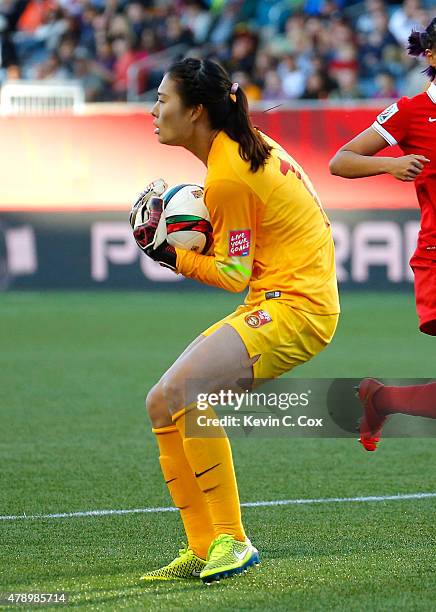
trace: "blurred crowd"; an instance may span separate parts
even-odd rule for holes
[[[87,101],[113,101],[153,99],[164,70],[172,60],[186,55],[218,59],[244,89],[250,100],[280,101],[298,99],[308,100],[331,99],[394,98],[401,94],[413,95],[422,85],[421,64],[406,55],[407,38],[412,28],[424,28],[435,15],[435,0],[404,0],[401,4],[379,0],[132,0],[0,0],[0,83],[15,78],[48,82],[75,80],[83,86]]]

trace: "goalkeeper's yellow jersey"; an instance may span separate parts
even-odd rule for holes
[[[189,278],[236,293],[250,287],[244,303],[254,305],[270,298],[285,300],[298,309],[319,314],[334,314],[339,312],[339,304],[332,234],[330,224],[311,182],[298,163],[275,142],[263,134],[264,140],[274,148],[264,167],[254,173],[250,171],[250,164],[240,157],[237,144],[222,130],[214,139],[208,156],[204,199],[210,214],[214,240],[214,256],[207,256],[177,248],[177,271]]]

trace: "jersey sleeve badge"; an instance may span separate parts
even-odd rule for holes
[[[251,230],[247,229],[243,230],[230,230],[229,234],[228,255],[230,257],[235,257],[248,256],[250,251],[251,241]]]
[[[389,119],[399,111],[398,104],[394,103],[381,112],[377,117],[378,124],[382,124],[389,120]]]

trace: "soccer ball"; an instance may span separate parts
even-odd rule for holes
[[[162,197],[164,204],[164,212],[166,220],[167,234],[167,242],[171,245],[181,249],[194,251],[203,254],[209,253],[213,242],[212,231],[209,213],[204,203],[202,186],[193,184],[180,184],[165,191]]]

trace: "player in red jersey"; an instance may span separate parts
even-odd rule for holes
[[[426,91],[411,98],[404,97],[381,112],[372,125],[340,149],[329,163],[332,174],[348,178],[358,178],[387,173],[402,181],[414,181],[421,212],[421,224],[417,247],[410,263],[414,273],[416,303],[420,331],[436,337],[436,83],[436,18],[434,18],[424,32],[413,31],[410,36],[408,50],[410,55],[425,56],[428,66],[425,72],[429,76],[430,85]],[[389,414],[397,413],[436,418],[436,383],[405,387],[385,386],[375,379],[364,379],[360,384],[358,394],[363,406],[364,413],[360,423],[360,441],[366,450],[375,451],[380,438],[382,426]],[[404,153],[402,157],[373,157],[388,145],[398,144]]]

